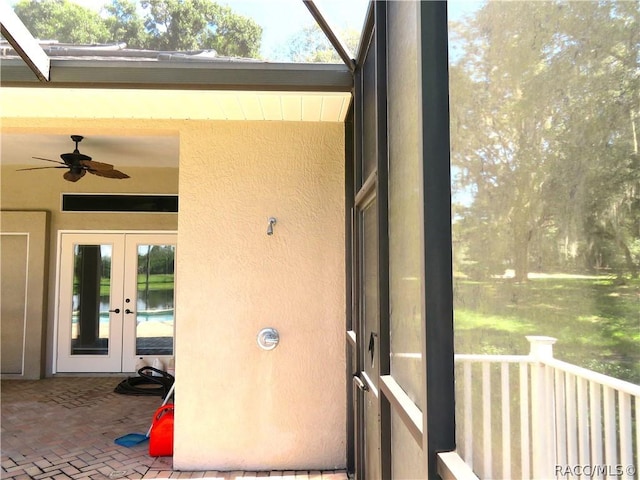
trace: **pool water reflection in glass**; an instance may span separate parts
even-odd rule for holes
[[[174,267],[175,245],[138,245],[136,316],[136,355],[173,355],[174,309]],[[72,333],[72,355],[108,355],[110,325],[111,245],[75,245],[75,254]]]
[[[174,267],[175,245],[138,245],[136,320],[136,355],[173,355],[174,315]]]

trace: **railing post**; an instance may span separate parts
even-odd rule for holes
[[[552,337],[542,336],[526,336],[530,344],[530,357],[536,362],[531,365],[531,400],[532,404],[531,417],[533,479],[547,479],[555,477],[555,414],[553,402],[554,395],[553,382],[553,376],[548,374],[548,370],[544,363],[544,360],[553,358],[553,345],[557,339]]]

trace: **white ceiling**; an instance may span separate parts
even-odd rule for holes
[[[230,91],[105,89],[35,88],[5,87],[0,90],[3,118],[125,118],[218,120],[344,122],[352,94],[345,92],[270,92]]]

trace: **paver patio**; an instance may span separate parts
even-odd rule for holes
[[[163,400],[158,396],[134,396],[117,394],[112,391],[123,377],[102,377],[58,377],[34,381],[6,380],[1,381],[1,478],[9,480],[44,479],[123,479],[190,478],[232,480],[239,478],[271,478],[295,480],[347,480],[346,471],[297,471],[225,472],[211,471],[185,472],[173,471],[171,457],[149,457],[147,442],[130,448],[116,445],[114,439],[128,433],[147,433],[153,413]]]

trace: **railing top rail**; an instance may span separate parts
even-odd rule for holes
[[[595,382],[622,392],[629,394],[633,396],[640,397],[640,386],[629,382],[618,379],[581,367],[553,358],[541,360],[541,363],[548,366],[585,379],[589,381]]]
[[[456,354],[454,357],[456,363],[529,363],[529,364],[539,362],[550,367],[614,389],[635,396],[640,397],[640,386],[629,382],[612,377],[581,367],[553,358],[537,358],[531,355],[494,355],[472,354]]]
[[[476,362],[483,363],[487,362],[492,363],[534,363],[535,359],[528,355],[494,355],[472,354],[455,354],[453,359],[457,362]]]

